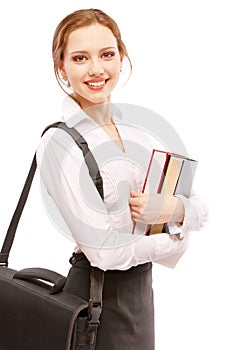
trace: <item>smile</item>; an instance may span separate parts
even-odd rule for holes
[[[106,84],[109,79],[103,79],[99,80],[94,80],[86,81],[85,83],[88,87],[89,88],[92,90],[101,90]]]
[[[87,84],[94,87],[99,87],[104,85],[105,83],[105,81],[101,81],[103,82],[88,82]]]

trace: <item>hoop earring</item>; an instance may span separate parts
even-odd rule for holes
[[[69,88],[71,86],[67,78],[62,76],[62,81],[64,85],[67,85],[65,86]]]

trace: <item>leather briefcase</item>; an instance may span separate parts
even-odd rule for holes
[[[51,294],[53,287],[51,288],[45,283],[38,280],[44,278],[43,275],[48,274],[46,279],[55,282],[54,286],[56,287],[56,282],[49,275],[53,276],[59,282],[59,276],[46,270],[39,271],[31,270],[31,277],[26,277],[27,271],[23,271],[18,272],[6,267],[0,267],[0,350],[14,350],[18,349],[33,350],[52,350],[77,349],[71,343],[75,344],[75,332],[77,332],[77,320],[82,311],[85,316],[88,306],[88,302],[83,300],[78,297],[63,291],[57,294]],[[22,280],[21,277],[27,278]]]
[[[8,268],[8,259],[11,247],[13,243],[18,223],[28,196],[36,169],[36,155],[34,155],[33,161],[21,195],[7,232],[0,255],[0,350],[94,350],[102,305],[102,295],[104,272],[97,268],[91,268],[90,277],[90,300],[85,300],[66,291],[65,286],[67,278],[53,271],[40,268],[30,268],[19,271]],[[82,151],[91,176],[102,198],[103,198],[103,187],[97,164],[88,148],[87,143],[75,129],[67,127],[65,123],[59,122],[48,126],[44,132],[50,127],[59,127],[68,132]]]

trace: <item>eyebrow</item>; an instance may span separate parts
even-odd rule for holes
[[[72,52],[71,51],[71,55],[77,53],[88,54],[89,52],[85,50],[77,50]],[[115,47],[106,47],[99,50],[100,51],[111,50],[109,49],[113,50],[117,50],[117,48]]]

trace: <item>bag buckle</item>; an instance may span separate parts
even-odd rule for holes
[[[102,309],[102,307],[101,303],[95,302],[93,300],[89,300],[88,311],[88,319],[89,325],[95,326],[99,326],[100,322],[100,317]]]
[[[7,253],[0,253],[0,268],[1,266],[6,267],[8,267],[8,258],[9,254]]]

